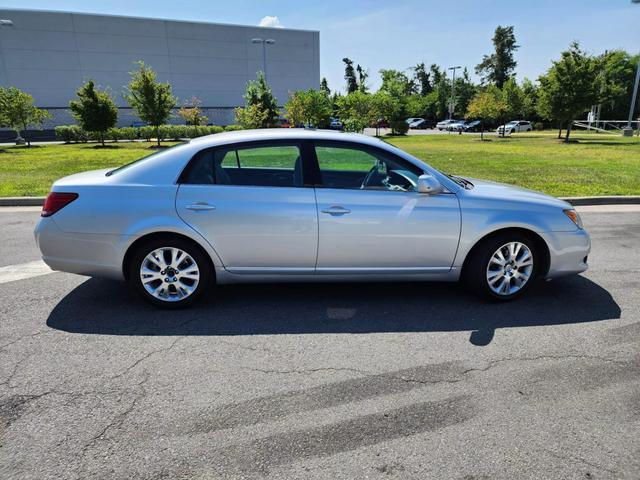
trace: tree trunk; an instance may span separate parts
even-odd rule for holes
[[[105,144],[104,134],[105,133],[101,132],[100,137],[101,143],[104,148]]]
[[[160,143],[159,130],[159,125],[158,127],[157,125],[156,130],[157,146],[160,147]]]
[[[560,120],[559,124],[559,128],[558,137],[556,138],[561,139],[562,137],[562,130],[563,130],[562,126],[562,122]]]
[[[569,121],[566,131],[566,135],[564,141],[566,143],[570,142],[569,141],[570,134],[571,132],[572,124],[573,120]]]
[[[481,120],[481,141],[483,141],[484,125],[483,120]]]

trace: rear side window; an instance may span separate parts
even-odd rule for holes
[[[228,146],[199,152],[193,159],[182,179],[182,183],[251,186],[294,187],[303,186],[301,148],[295,144],[262,144],[256,145]]]

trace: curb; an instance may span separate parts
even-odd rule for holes
[[[597,197],[561,197],[561,199],[566,201],[575,206],[611,205],[636,204],[640,204],[640,196],[599,196]],[[0,207],[42,206],[46,197],[4,197],[0,199]]]
[[[45,197],[4,197],[0,199],[0,207],[9,207],[32,206],[43,206]]]
[[[583,206],[606,205],[640,204],[640,196],[598,196],[596,197],[562,197],[561,199],[566,201],[574,206]]]

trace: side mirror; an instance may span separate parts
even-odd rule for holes
[[[443,188],[436,178],[432,176],[427,174],[419,175],[417,189],[418,193],[434,195],[442,192]]]

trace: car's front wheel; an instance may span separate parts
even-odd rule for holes
[[[205,252],[189,241],[181,238],[168,236],[164,238],[157,238],[143,244],[137,248],[132,257],[129,267],[129,282],[132,288],[142,296],[148,302],[158,307],[170,309],[181,308],[189,305],[196,301],[210,285],[212,280],[211,268]]]
[[[537,275],[541,258],[534,243],[528,236],[518,233],[497,235],[486,240],[475,249],[465,267],[464,273],[466,285],[482,296],[502,301],[511,300],[520,296],[530,287]]]

